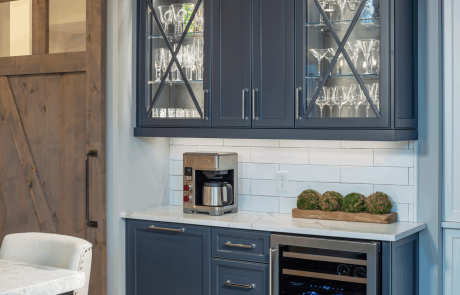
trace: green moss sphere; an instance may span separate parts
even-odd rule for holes
[[[304,210],[316,210],[318,209],[318,205],[321,194],[314,190],[304,190],[298,197],[297,204],[297,208]]]
[[[367,213],[376,214],[386,214],[390,212],[393,206],[390,199],[387,194],[386,194],[382,192],[376,192],[368,197],[365,202],[365,210]]]
[[[343,200],[342,211],[346,212],[355,213],[359,213],[364,211],[364,206],[366,198],[361,194],[357,193],[351,193],[347,195],[346,195]]]
[[[320,198],[319,205],[320,206],[318,206],[320,210],[331,212],[334,211],[340,211],[341,207],[337,199],[334,197],[327,195],[326,195],[322,194],[324,195]]]
[[[340,206],[340,208],[343,204],[343,198],[342,194],[339,193],[334,191],[327,191],[321,196],[326,197],[330,197],[335,198],[338,202]]]

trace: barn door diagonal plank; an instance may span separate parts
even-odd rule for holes
[[[28,189],[30,193],[32,206],[35,213],[42,232],[56,233],[56,227],[53,220],[37,169],[32,154],[27,138],[17,107],[10,85],[8,78],[5,76],[0,76],[0,98],[3,108],[3,116],[2,120],[6,121],[10,128],[16,147]]]

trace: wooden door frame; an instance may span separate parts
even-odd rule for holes
[[[86,72],[86,152],[93,150],[98,151],[98,156],[91,159],[90,182],[90,219],[98,222],[98,228],[87,227],[87,239],[93,243],[93,252],[101,254],[93,256],[93,265],[99,265],[103,269],[91,269],[101,273],[102,284],[101,289],[93,290],[94,293],[107,295],[106,220],[106,142],[105,138],[106,110],[105,100],[106,92],[106,42],[107,20],[107,0],[86,0],[86,51],[82,52],[54,53],[49,55],[49,0],[32,0],[32,56],[0,57],[0,90],[3,94],[0,102],[4,107],[10,127],[17,147],[20,154],[23,171],[27,179],[37,180],[40,173],[36,169],[25,132],[20,120],[18,111],[13,97],[6,94],[11,91],[7,76],[18,75],[28,75],[52,73]],[[37,208],[46,208],[45,212],[49,212],[49,207],[39,180],[37,185],[32,185],[29,189],[31,193],[33,207],[36,212],[41,213]],[[48,232],[57,232],[52,216],[47,214],[36,215],[43,231]],[[94,257],[100,257],[102,261],[94,264]],[[0,0],[1,4],[16,0]]]

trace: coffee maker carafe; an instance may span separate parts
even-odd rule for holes
[[[237,193],[238,157],[237,153],[207,152],[197,152],[195,153],[184,153],[184,213],[207,213],[211,215],[222,215],[226,213],[236,213],[238,210]]]

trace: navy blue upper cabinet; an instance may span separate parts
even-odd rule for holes
[[[351,140],[414,140],[418,138],[417,70],[417,0],[407,0],[193,0],[138,0],[137,125],[134,136],[178,137],[280,139]]]
[[[211,283],[210,279],[211,259],[211,228],[179,224],[132,220],[127,220],[127,240],[126,259],[127,287],[126,294],[135,295],[161,295],[165,294],[172,295],[210,295]]]
[[[295,0],[213,0],[214,15],[213,24],[213,66],[212,127],[276,128],[294,128],[293,112],[294,102],[294,22],[293,13]]]
[[[413,129],[417,127],[416,85],[415,81],[416,65],[415,5],[414,0],[362,0],[338,1],[335,5],[328,1],[306,0],[296,0],[296,88],[299,101],[296,124],[296,128],[399,129]]]

